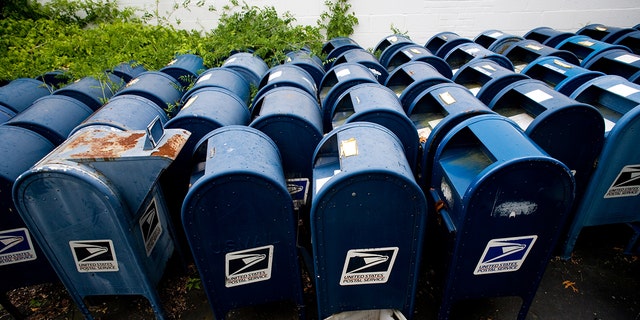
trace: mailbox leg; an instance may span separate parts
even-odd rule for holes
[[[0,294],[0,304],[9,314],[11,316],[16,319],[25,319],[25,316],[21,313],[19,309],[14,306],[9,300],[5,292],[4,294]]]
[[[156,290],[153,290],[153,288],[149,288],[152,290],[149,290],[147,294],[147,298],[150,303],[155,315],[156,315],[156,319],[161,320],[167,319],[163,310],[160,298]]]

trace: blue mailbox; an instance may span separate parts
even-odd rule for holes
[[[388,71],[391,72],[400,66],[411,61],[419,61],[427,63],[433,67],[446,78],[452,78],[452,72],[450,66],[441,58],[433,54],[426,48],[417,44],[411,44],[403,47],[390,56],[386,66]]]
[[[291,64],[296,65],[302,68],[310,74],[313,78],[315,82],[316,86],[320,86],[322,78],[324,77],[325,71],[322,61],[318,56],[313,55],[310,50],[305,50],[304,48],[299,50],[286,53],[285,64]]]
[[[578,66],[580,63],[579,59],[572,53],[565,50],[561,50],[542,44],[535,40],[523,40],[513,44],[503,52],[503,55],[509,59],[514,65],[515,72],[521,72],[528,64],[541,57],[546,57],[550,56],[557,57],[567,62]]]
[[[188,87],[198,76],[204,69],[204,65],[203,58],[194,54],[182,54],[178,55],[164,67],[158,70],[169,75],[175,79],[184,87]]]
[[[452,81],[443,75],[434,67],[424,62],[418,61],[412,61],[404,64],[395,69],[390,75],[384,85],[396,93],[403,107],[406,111],[413,102],[416,97],[433,85],[444,83],[451,83]]]
[[[568,38],[575,36],[575,33],[561,31],[548,27],[539,27],[531,30],[524,35],[525,39],[535,40],[541,43],[550,47],[555,47],[562,42]]]
[[[415,181],[409,165],[403,155],[403,147],[392,132],[376,123],[356,122],[339,127],[325,136],[316,149],[313,160],[313,194],[311,218],[313,254],[319,319],[349,311],[364,310],[392,310],[402,313],[408,319],[412,319],[427,210],[424,194]]]
[[[606,74],[613,75],[618,75],[632,82],[640,84],[640,55],[628,52],[627,50],[615,49],[603,52],[594,56],[583,67],[596,71],[600,71]]]
[[[120,131],[89,127],[75,134],[30,169],[18,177],[13,188],[13,197],[17,210],[84,316],[90,319],[91,314],[82,298],[94,295],[142,295],[148,299],[158,318],[164,318],[160,300],[155,288],[174,249],[172,227],[169,223],[161,191],[156,183],[159,175],[175,157],[188,137],[188,132],[181,130],[163,130],[158,121],[150,124],[148,131]]]
[[[296,221],[284,176],[277,147],[266,135],[255,129],[242,126],[228,126],[211,132],[199,142],[194,155],[195,170],[192,176],[192,183],[182,208],[183,225],[205,290],[216,319],[223,320],[229,311],[237,308],[285,300],[294,301],[302,314],[302,285],[296,245]]]
[[[459,84],[451,83],[443,83],[431,87],[419,95],[408,108],[407,113],[417,129],[422,149],[420,157],[419,175],[418,179],[421,186],[428,189],[431,175],[432,163],[436,149],[446,134],[456,125],[470,117],[494,112],[479,100],[467,89]]]
[[[308,72],[302,68],[292,64],[281,64],[269,69],[264,75],[259,84],[257,92],[253,98],[254,101],[258,100],[263,95],[270,90],[280,87],[295,87],[305,91],[317,100],[317,87],[314,80]]]
[[[212,68],[205,71],[199,76],[189,90],[182,95],[181,102],[184,104],[189,100],[193,92],[197,91],[203,88],[213,87],[226,89],[236,94],[246,104],[248,104],[250,100],[250,84],[240,73],[230,68],[216,67],[218,68]]]
[[[452,78],[454,82],[464,86],[472,92],[483,103],[488,104],[498,92],[508,85],[517,81],[525,79],[529,79],[529,77],[523,74],[514,72],[514,70],[506,68],[491,60],[487,59],[474,59],[474,60],[462,66]]]
[[[379,56],[379,61],[381,65],[387,66],[391,57],[398,51],[407,46],[415,44],[411,39],[404,35],[398,34],[394,34],[384,38],[374,47],[373,52]]]
[[[425,47],[431,52],[437,56],[444,59],[447,54],[454,48],[461,44],[474,42],[470,39],[464,38],[453,32],[442,32],[433,36],[425,43]]]
[[[618,45],[621,45],[626,47],[630,49],[633,53],[640,55],[640,29],[635,31],[627,34],[621,37],[612,44]]]
[[[131,95],[142,97],[152,101],[159,107],[173,114],[177,113],[176,109],[184,92],[181,84],[171,76],[165,73],[156,71],[148,71],[140,74],[126,84],[124,88],[120,89],[114,96]]]
[[[559,58],[550,56],[551,57],[542,57],[535,60],[526,66],[521,73],[535,79],[540,80],[546,83],[557,91],[569,96],[572,92],[583,84],[593,79],[604,75],[604,73],[587,69],[567,62]]]
[[[124,62],[117,65],[107,72],[115,75],[120,78],[126,83],[130,81],[137,76],[143,72],[147,71],[144,66],[134,61]]]
[[[5,85],[0,87],[0,107],[7,108],[7,112],[11,112],[14,115],[23,111],[29,107],[35,101],[40,98],[50,94],[50,88],[43,82],[35,79],[27,78],[20,78],[12,81]]]
[[[341,55],[337,56],[333,64],[335,66],[339,64],[350,62],[351,63],[357,63],[361,64],[369,69],[374,75],[379,83],[383,84],[386,80],[388,76],[388,71],[374,55],[368,51],[362,48],[356,48],[345,51]]]
[[[335,60],[339,55],[348,50],[358,48],[362,48],[357,42],[350,38],[346,37],[335,37],[324,43],[321,51],[324,56],[325,54],[324,65],[324,69],[328,71],[330,69],[334,66],[333,64]]]
[[[583,27],[576,32],[576,35],[582,35],[587,36],[593,39],[603,41],[608,43],[613,44],[619,39],[624,36],[637,30],[633,28],[623,28],[617,27],[607,26],[600,24],[590,24]]]
[[[49,140],[30,130],[19,127],[0,125],[0,156],[3,160],[0,164],[0,240],[0,279],[0,304],[17,319],[22,317],[21,313],[11,303],[6,295],[10,290],[26,286],[49,282],[58,282],[58,277],[17,211],[11,196],[11,191],[18,176],[28,169],[56,147]]]
[[[86,77],[78,80],[61,88],[54,91],[52,95],[64,95],[79,100],[93,110],[96,110],[106,103],[124,84],[123,80],[119,77],[110,73],[105,73],[105,78]]]
[[[505,296],[520,296],[523,302],[517,317],[524,320],[571,208],[574,197],[574,181],[568,168],[558,160],[550,157],[532,142],[511,120],[499,115],[481,115],[464,121],[450,131],[438,146],[434,159],[431,195],[443,224],[439,229],[439,239],[445,248],[446,273],[444,281],[443,299],[439,312],[439,319],[449,318],[454,302],[461,300]]]
[[[420,145],[417,130],[405,112],[395,93],[388,88],[379,84],[365,83],[350,88],[341,95],[336,103],[332,108],[332,127],[335,129],[344,124],[363,121],[380,124],[394,133],[403,145],[405,155],[413,171],[416,172],[419,150]]]
[[[504,54],[504,51],[510,47],[513,44],[519,41],[524,40],[524,38],[519,36],[504,33],[499,30],[486,30],[478,35],[473,41],[494,52],[500,54]]]
[[[591,176],[604,141],[604,121],[602,116],[596,108],[588,104],[578,102],[554,90],[541,81],[532,79],[528,79],[515,82],[502,90],[488,103],[488,107],[499,114],[514,120],[527,136],[552,157],[562,162],[571,170],[576,182],[576,194],[580,195],[584,190]]]
[[[464,65],[477,59],[484,59],[491,60],[505,68],[513,71],[514,69],[513,65],[509,59],[502,55],[493,52],[476,43],[472,42],[470,43],[465,43],[455,47],[444,57],[445,61],[449,64],[454,74]]]
[[[602,41],[595,40],[587,36],[581,35],[576,35],[565,40],[556,46],[557,49],[569,51],[573,53],[579,58],[581,62],[580,66],[584,67],[588,64],[597,56],[612,50],[623,50],[631,53],[630,49],[623,46],[610,44]]]
[[[246,52],[239,52],[233,54],[223,62],[222,67],[226,68],[230,68],[242,74],[249,83],[254,86],[257,87],[265,72],[267,72],[269,67],[262,58],[252,53]]]
[[[640,148],[637,148],[637,133],[640,127],[640,85],[632,83],[619,76],[609,75],[591,80],[572,93],[571,97],[575,100],[595,106],[601,113],[605,120],[605,141],[597,164],[583,197],[578,200],[575,216],[570,226],[562,252],[563,258],[570,258],[574,245],[583,227],[620,223],[632,223],[637,224],[640,220],[640,215],[637,209],[640,205],[640,187],[635,179],[640,161]]]

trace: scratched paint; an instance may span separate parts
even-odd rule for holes
[[[510,201],[508,202],[504,202],[496,206],[492,214],[493,217],[503,217],[514,218],[523,215],[529,215],[535,213],[538,207],[536,203],[528,201]]]

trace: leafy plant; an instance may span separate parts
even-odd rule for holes
[[[194,289],[201,289],[201,279],[197,277],[188,277],[187,280],[185,287],[186,287],[187,291],[190,291]]]
[[[359,21],[353,12],[349,12],[351,6],[348,2],[348,0],[337,0],[334,2],[330,0],[326,0],[325,4],[329,9],[328,13],[327,10],[321,14],[320,18],[317,22],[320,27],[325,30],[327,40],[337,37],[348,37],[353,34],[355,26],[357,26]]]

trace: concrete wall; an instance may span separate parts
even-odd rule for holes
[[[506,33],[522,36],[533,28],[544,26],[564,31],[574,32],[586,25],[596,23],[619,27],[632,27],[640,23],[640,0],[539,0],[535,1],[499,0],[350,0],[351,8],[360,21],[351,38],[366,48],[372,48],[381,40],[392,33],[391,26],[409,35],[413,41],[422,44],[439,32],[450,31],[471,39],[486,30],[496,29]],[[174,4],[182,4],[184,0],[119,0],[120,5],[140,8],[143,12],[158,9],[160,15],[168,16],[170,21],[180,20],[179,28],[209,31],[215,27],[219,14],[208,10],[209,5],[220,9],[229,1],[223,0],[206,0],[205,6],[197,7],[193,4],[198,0],[193,0],[189,10],[183,8],[173,9]],[[321,13],[327,11],[323,0],[244,0],[248,5],[261,7],[274,6],[279,13],[288,12],[293,14],[298,24],[315,25]]]

